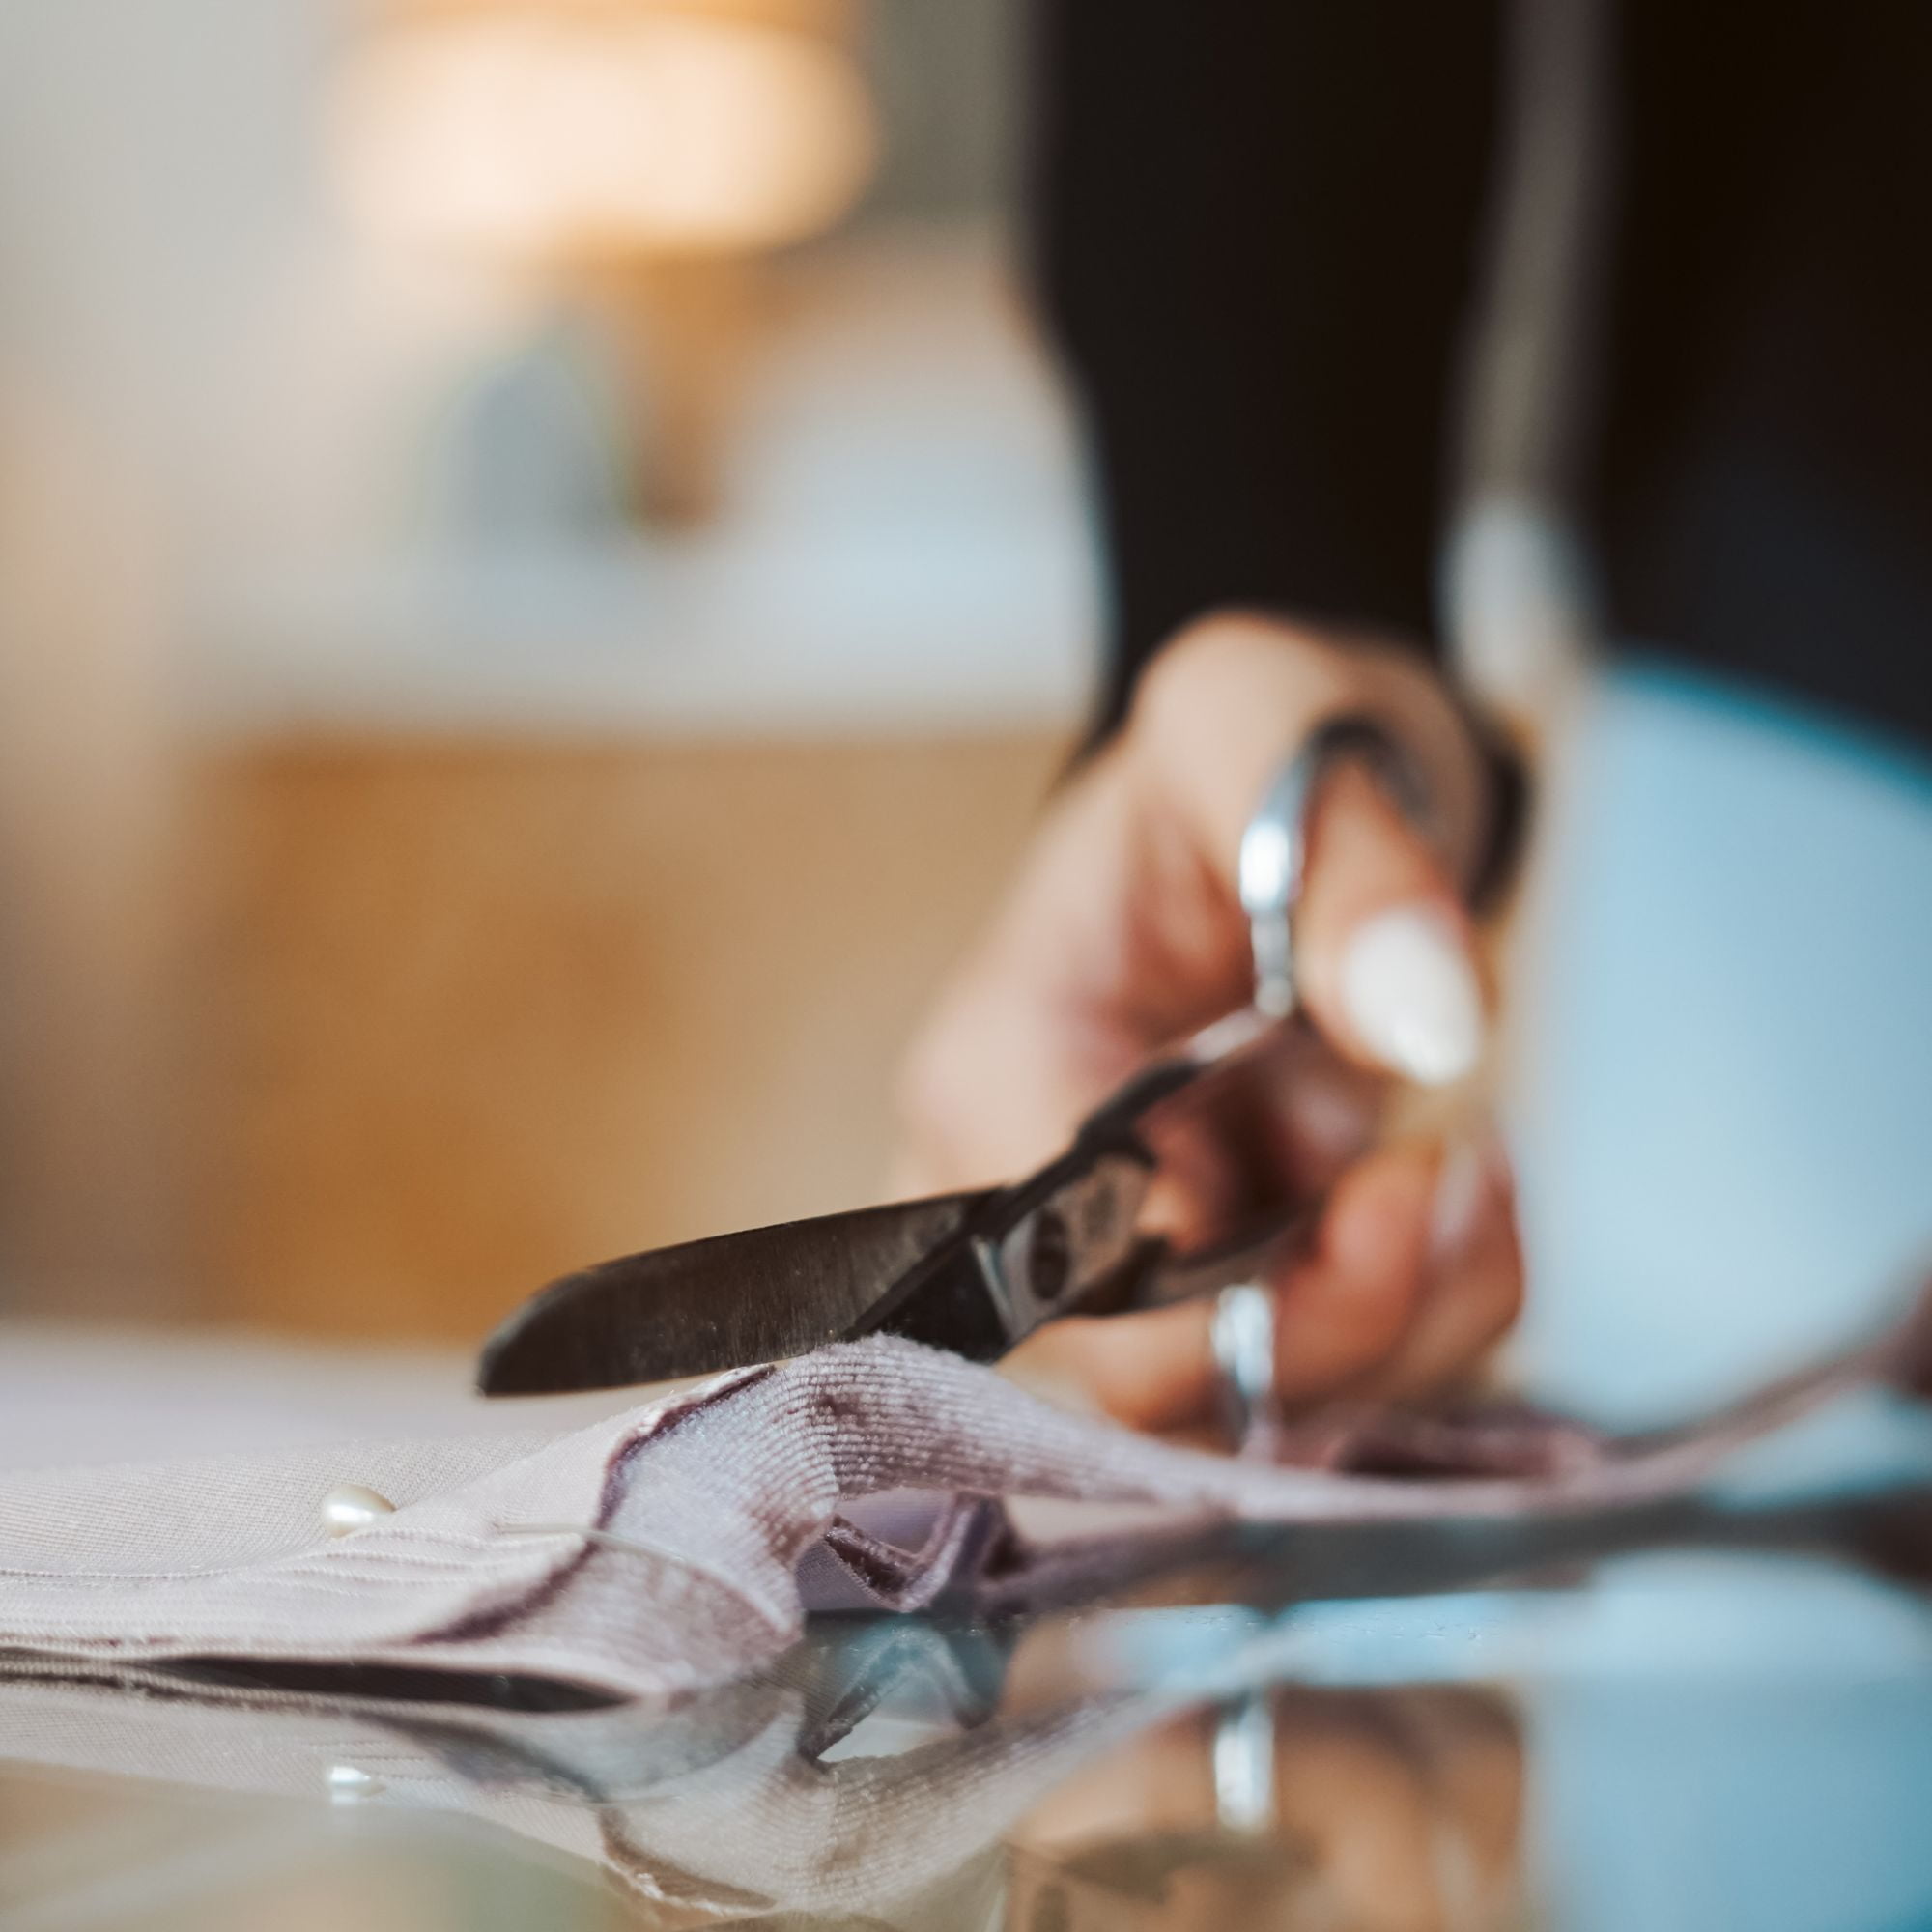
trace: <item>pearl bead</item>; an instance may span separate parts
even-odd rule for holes
[[[382,1780],[355,1766],[338,1764],[329,1767],[326,1778],[327,1793],[332,1803],[353,1803],[380,1795],[384,1789]]]
[[[344,1484],[331,1489],[323,1499],[321,1513],[324,1525],[329,1535],[340,1537],[370,1526],[384,1517],[394,1513],[395,1505],[374,1490],[358,1484]]]

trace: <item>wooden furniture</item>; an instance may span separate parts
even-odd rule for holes
[[[469,1336],[548,1275],[605,1254],[873,1199],[887,1180],[895,1060],[923,1004],[999,889],[1065,750],[1061,738],[1037,731],[949,738],[784,742],[268,741],[208,761],[200,788],[210,889],[196,957],[199,1134],[190,1217],[197,1313],[251,1323],[352,1334]]]

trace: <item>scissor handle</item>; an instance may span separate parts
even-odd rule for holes
[[[1298,1004],[1293,925],[1304,884],[1310,831],[1322,781],[1338,764],[1353,761],[1364,765],[1406,817],[1423,833],[1434,836],[1435,828],[1429,796],[1416,764],[1380,724],[1364,714],[1347,714],[1318,725],[1280,769],[1241,837],[1237,867],[1239,897],[1249,923],[1255,980],[1253,1008],[1271,1021],[1286,1018]]]
[[[1196,1035],[1178,1052],[1144,1068],[1086,1118],[1067,1152],[1022,1183],[990,1196],[959,1237],[974,1248],[1009,1344],[1057,1314],[1128,1305],[1148,1293],[1205,1292],[1252,1264],[1253,1240],[1223,1256],[1173,1257],[1163,1241],[1141,1236],[1135,1224],[1154,1157],[1140,1133],[1142,1119],[1158,1105],[1259,1045],[1297,1011],[1293,923],[1304,881],[1309,835],[1322,781],[1342,762],[1364,764],[1412,823],[1431,830],[1426,794],[1413,765],[1383,725],[1352,713],[1322,723],[1294,750],[1271,782],[1240,841],[1237,874],[1240,899],[1249,921],[1257,983],[1250,1006]],[[1264,1230],[1264,1248],[1286,1230]]]
[[[1323,781],[1338,765],[1352,761],[1366,768],[1412,825],[1429,837],[1435,835],[1435,813],[1417,766],[1384,726],[1365,714],[1345,714],[1319,724],[1279,768],[1243,833],[1237,857],[1237,890],[1249,925],[1255,982],[1250,1004],[1197,1032],[1179,1050],[1141,1069],[1086,1118],[1067,1159],[1134,1144],[1134,1126],[1143,1115],[1212,1068],[1243,1053],[1297,1011],[1300,996],[1295,966],[1294,925],[1304,885],[1310,833]]]

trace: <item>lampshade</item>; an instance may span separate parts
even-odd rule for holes
[[[347,208],[361,226],[394,239],[523,260],[757,249],[800,239],[835,221],[862,189],[875,154],[871,103],[850,56],[829,41],[767,24],[648,9],[579,14],[511,7],[401,21],[366,40],[347,60],[329,106],[331,170]]]

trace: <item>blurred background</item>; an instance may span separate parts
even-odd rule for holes
[[[1000,0],[0,0],[0,1309],[466,1344],[536,1283],[596,1256],[876,1199],[887,1181],[894,1064],[925,1002],[997,893],[1089,711],[1101,599],[1073,429],[1015,269],[1029,8]],[[1587,411],[1610,55],[1594,0],[1551,0],[1511,14],[1491,232],[1478,269],[1439,624],[1465,674],[1544,751],[1536,860],[1516,919],[1502,1102],[1521,1178],[1533,1293],[1517,1357],[1541,1392],[1609,1416],[1658,1416],[1840,1336],[1925,1263],[1932,1115],[1932,769],[1907,740],[1623,637],[1598,661],[1589,567],[1561,520],[1573,411]],[[1809,568],[1772,516],[1740,532],[1690,503],[1683,552],[1768,584],[1757,627]],[[1748,445],[1724,445],[1747,505],[1780,474]],[[1697,493],[1682,462],[1642,497]]]
[[[879,1198],[888,1179],[894,1065],[922,1009],[1004,883],[1090,710],[1101,598],[1072,423],[1015,271],[1025,0],[0,0],[0,1316],[141,1324],[125,1347],[5,1327],[14,1437],[52,1460],[99,1451],[100,1411],[171,1452],[407,1431],[435,1394],[453,1406],[469,1344],[534,1285],[594,1257]],[[1871,1320],[1932,1257],[1932,768],[1922,748],[1634,639],[1593,666],[1588,572],[1553,519],[1530,424],[1565,428],[1566,353],[1595,319],[1587,248],[1603,61],[1591,0],[1515,8],[1512,99],[1440,623],[1466,673],[1543,751],[1537,851],[1512,921],[1500,1103],[1520,1177],[1532,1292],[1513,1361],[1533,1393],[1613,1422],[1670,1419]],[[118,1786],[86,1795],[0,1790],[0,1828],[107,1885],[86,1923],[609,1923],[571,1881],[491,1853],[331,1840],[308,1880],[218,1910],[196,1886],[227,1820]],[[1658,1895],[1649,1839],[1612,1831],[1641,1712],[1613,1671],[1599,1701],[1613,1780],[1569,1745],[1573,1812]],[[1762,1843],[1766,1780],[1816,1793],[1819,1725],[1804,1704],[1782,1753],[1742,1729],[1761,1776],[1717,1776]],[[1785,541],[1756,508],[1721,537],[1742,579]],[[1847,1612],[1825,1597],[1778,1628],[1837,1659]],[[1706,9],[1623,9],[1705,21],[1726,85],[1753,38]],[[276,1334],[448,1345],[384,1355],[282,1346]],[[233,1835],[265,1862],[312,1853],[250,1816]],[[1665,1744],[1708,1715],[1666,1682]],[[93,1810],[119,1835],[59,1841],[61,1820]],[[1730,1637],[1757,1610],[1721,1607],[1691,1626]],[[1651,188],[1673,203],[1681,156],[1667,142]],[[1683,514],[1692,582],[1711,529]]]
[[[892,1065],[920,1007],[992,896],[1080,720],[1089,681],[1094,580],[1066,423],[1009,270],[1018,16],[1003,0],[9,0],[0,10],[0,1214],[6,1305],[24,1312],[219,1320],[317,1331],[467,1338],[531,1285],[590,1256],[873,1198],[886,1176]]]

